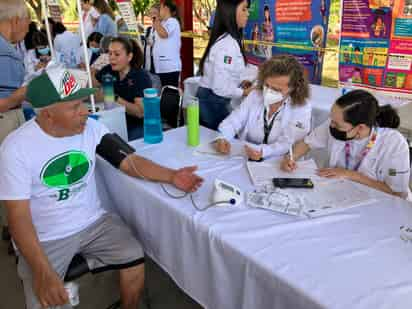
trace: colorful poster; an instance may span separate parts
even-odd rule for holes
[[[258,44],[247,44],[246,47],[248,59],[250,63],[258,64],[269,58],[275,54],[293,54],[305,66],[305,73],[311,82],[319,84],[321,79],[322,66],[324,53],[315,49],[325,47],[329,12],[330,0],[300,0],[296,1],[284,0],[269,0],[265,1],[257,0],[252,0],[251,3],[253,10],[249,17],[249,21],[244,34],[244,38],[249,40],[274,43],[279,44],[274,47],[270,45]]]
[[[411,92],[412,88],[412,73],[411,69],[412,57],[412,0],[343,0],[342,23],[339,64],[339,80],[344,83],[350,80],[354,83],[379,90]]]

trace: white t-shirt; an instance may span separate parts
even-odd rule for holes
[[[180,25],[176,18],[171,17],[166,20],[162,21],[161,24],[166,30],[168,34],[168,38],[161,38],[155,30],[155,36],[153,48],[153,58],[155,70],[156,73],[167,73],[181,71],[182,67],[180,55],[181,41],[181,34]]]
[[[394,192],[401,193],[406,198],[410,191],[409,188],[410,166],[409,159],[409,147],[404,137],[396,130],[388,128],[377,128],[377,135],[375,144],[361,162],[358,171],[372,179],[386,183]],[[326,148],[328,153],[329,161],[329,167],[335,167],[346,168],[345,149],[345,142],[337,140],[331,136],[329,130],[330,120],[328,120],[314,130],[304,141],[312,149]],[[361,154],[370,140],[370,137],[359,140],[353,140],[349,141],[350,148],[349,169],[353,169],[362,158]]]
[[[0,148],[0,200],[30,200],[30,207],[33,223],[40,241],[45,241],[59,239],[78,233],[100,218],[106,212],[100,205],[100,201],[96,191],[95,173],[96,149],[102,138],[108,131],[103,125],[94,120],[89,119],[83,133],[69,137],[59,138],[53,137],[45,133],[33,118],[7,137]]]

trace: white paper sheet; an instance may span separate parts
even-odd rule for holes
[[[194,152],[195,155],[211,155],[216,157],[219,158],[225,159],[235,157],[246,157],[245,151],[244,149],[245,145],[247,145],[255,150],[259,151],[259,146],[248,142],[237,140],[231,141],[231,150],[230,154],[226,155],[220,153],[215,150],[214,146],[215,140],[211,140],[213,141],[210,141],[200,145]]]
[[[308,216],[313,217],[332,213],[359,206],[365,205],[377,201],[372,195],[369,188],[360,185],[345,179],[334,179],[336,180],[321,181],[317,181],[313,190],[306,190],[299,192],[300,196],[304,199],[305,207],[304,211]]]
[[[274,178],[319,178],[316,174],[317,167],[315,161],[311,159],[310,160],[300,161],[297,162],[297,169],[291,173],[282,171],[280,168],[280,162],[282,162],[279,159],[265,162],[247,162],[247,168],[252,181],[254,185],[259,185],[264,184],[270,182]]]

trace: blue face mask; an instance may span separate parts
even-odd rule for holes
[[[90,47],[90,51],[91,49],[92,53],[96,53],[95,54],[100,52],[100,48],[96,47]]]
[[[46,48],[37,49],[38,53],[41,55],[48,55],[50,52],[50,48],[48,47],[44,47]]]

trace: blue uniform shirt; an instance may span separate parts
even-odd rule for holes
[[[24,79],[25,70],[24,69],[24,64],[23,60],[16,50],[5,38],[0,35],[0,66],[1,70],[0,79],[0,98],[6,98],[10,96],[13,92],[22,86]]]

